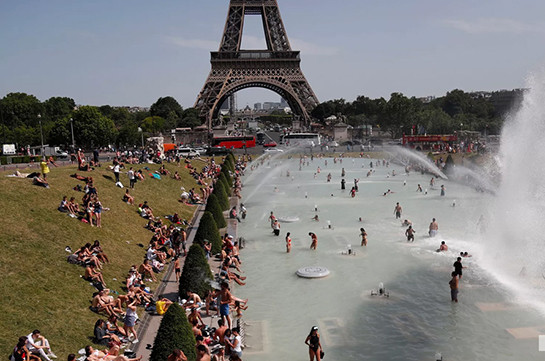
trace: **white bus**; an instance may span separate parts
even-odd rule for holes
[[[295,146],[310,147],[319,146],[321,143],[321,136],[317,133],[289,133],[291,134],[283,135],[281,143],[287,146]]]

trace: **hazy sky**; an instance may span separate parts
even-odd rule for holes
[[[401,92],[409,96],[443,95],[456,87],[467,91],[510,89],[524,86],[526,76],[545,64],[545,0],[492,0],[468,1],[420,0],[376,1],[354,0],[331,1],[315,0],[277,0],[293,50],[301,50],[303,72],[320,101],[343,97],[351,102],[358,95],[389,98],[391,92]],[[174,1],[124,0],[0,0],[0,96],[13,92],[27,92],[43,100],[53,96],[70,96],[79,104],[149,106],[161,96],[174,96],[185,108],[193,105],[210,70],[209,53],[218,49],[224,26],[229,2],[225,0]],[[258,17],[247,17],[244,47],[253,49],[264,47],[263,33]],[[275,93],[258,89],[248,89],[238,93],[238,107],[260,101],[279,101]]]

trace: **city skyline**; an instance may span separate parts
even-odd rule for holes
[[[540,16],[545,10],[545,4],[535,1],[508,2],[500,1],[441,3],[425,0],[408,3],[394,1],[387,4],[366,4],[353,0],[346,0],[342,5],[304,0],[293,2],[279,0],[280,11],[293,49],[301,51],[301,68],[320,101],[341,98],[352,101],[359,95],[388,98],[391,93],[400,92],[408,96],[440,96],[455,88],[469,92],[519,88],[524,86],[525,78],[544,65],[545,49],[539,46],[545,31],[545,23]],[[53,96],[70,96],[79,104],[148,107],[160,97],[173,96],[186,108],[193,105],[210,69],[210,51],[216,51],[219,46],[228,7],[228,2],[203,1],[187,5],[179,1],[168,1],[160,5],[141,1],[132,1],[130,7],[121,2],[52,0],[46,3],[25,1],[0,3],[0,25],[3,53],[0,62],[0,97],[12,92],[26,92],[44,100]],[[242,48],[259,49],[265,47],[259,17],[246,17]],[[267,90],[251,88],[237,93],[239,109],[258,102],[279,101],[280,96]]]

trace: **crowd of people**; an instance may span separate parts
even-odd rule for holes
[[[103,270],[111,260],[102,247],[99,240],[85,244],[74,251],[67,245],[68,261],[85,269],[81,278],[91,284],[95,289],[91,296],[89,310],[100,316],[94,324],[93,340],[96,345],[105,346],[104,350],[95,349],[92,345],[85,347],[85,358],[90,361],[134,361],[140,359],[124,357],[122,349],[139,342],[135,326],[138,321],[138,307],[142,308],[151,313],[163,314],[174,301],[155,296],[147,285],[156,281],[169,261],[174,263],[176,279],[180,278],[180,260],[187,255],[187,234],[185,228],[191,223],[181,219],[176,212],[164,217],[168,222],[156,215],[148,202],[144,201],[138,208],[140,215],[147,220],[145,226],[152,234],[141,264],[131,266],[122,287],[123,294],[108,288],[108,281],[103,274]],[[218,276],[221,282],[221,289],[209,292],[205,298],[207,315],[215,311],[220,315],[222,320],[214,333],[207,336],[200,315],[196,319],[201,320],[195,332],[197,347],[198,360],[211,359],[209,344],[216,342],[224,348],[213,357],[220,360],[228,353],[233,361],[241,359],[242,341],[239,328],[232,327],[231,312],[240,318],[243,310],[247,308],[247,300],[240,299],[231,294],[230,281],[243,285],[245,277],[241,275],[239,246],[232,237],[225,236],[221,254],[217,255],[220,261]],[[82,151],[78,150],[72,161],[77,161],[77,172],[70,176],[84,183],[75,185],[74,190],[84,192],[80,203],[74,197],[64,196],[57,210],[98,228],[102,226],[101,212],[106,209],[100,201],[93,177],[88,173],[100,165],[97,157],[88,163]],[[200,189],[200,195],[193,187],[186,196],[181,196],[185,203],[196,204],[205,203],[221,171],[221,167],[211,157],[200,170],[191,164],[191,160],[185,159],[185,167]],[[32,334],[19,340],[10,359],[14,361],[25,361],[42,359],[46,361],[56,357],[52,352],[48,341],[36,329]],[[128,204],[136,204],[130,192],[138,181],[144,180],[146,167],[138,170],[128,167],[127,176],[129,181],[122,200]],[[124,160],[131,164],[139,163],[129,156],[122,159],[115,157],[111,167],[117,187],[122,181],[120,175],[125,168]],[[244,158],[237,162],[233,176],[233,189],[239,198],[242,185],[240,177],[249,158]],[[192,302],[183,303],[188,309],[190,323],[194,314],[199,313],[201,303],[199,295],[190,293],[188,297]],[[174,349],[171,360],[183,360],[183,352]],[[173,174],[162,164],[157,173],[164,176]],[[36,172],[35,182],[46,182],[46,176]],[[181,179],[177,170],[170,178],[177,180]],[[203,247],[210,255],[211,247],[209,243]],[[75,354],[70,354],[69,359],[75,360]],[[234,272],[233,267],[239,272]]]

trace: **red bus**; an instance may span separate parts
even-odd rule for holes
[[[214,137],[212,141],[212,147],[224,147],[228,149],[232,149],[251,148],[256,146],[255,136],[227,136],[223,137]]]

